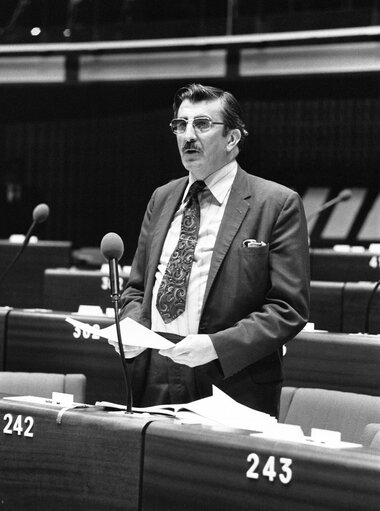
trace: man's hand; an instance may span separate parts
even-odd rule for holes
[[[124,354],[126,359],[134,358],[143,352],[146,348],[144,347],[139,347],[127,345],[123,344]],[[120,354],[120,352],[118,342],[109,340],[108,341],[109,344],[114,347],[115,351]]]
[[[177,363],[186,365],[190,367],[194,367],[205,364],[218,358],[212,342],[209,336],[204,334],[198,334],[194,335],[189,335],[175,345],[174,347],[160,350],[159,354],[168,357]]]

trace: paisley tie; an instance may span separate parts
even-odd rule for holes
[[[175,319],[183,313],[185,309],[186,296],[189,277],[193,261],[195,247],[197,243],[200,220],[200,207],[198,198],[198,194],[207,185],[202,181],[195,181],[190,187],[188,194],[186,198],[187,202],[182,216],[181,229],[178,243],[170,258],[164,275],[159,288],[157,296],[156,306],[164,322],[168,323]]]

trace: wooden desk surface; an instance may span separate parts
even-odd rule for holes
[[[67,241],[40,241],[34,244],[29,244],[16,264],[12,269],[5,279],[0,289],[0,305],[15,307],[43,307],[43,274],[45,269],[52,266],[70,266],[70,260],[72,243]],[[21,246],[20,244],[11,243],[6,240],[0,240],[0,268],[6,268],[14,258]]]
[[[142,511],[165,511],[170,510],[193,511],[198,509],[204,511],[250,511],[254,510],[267,511],[326,511],[330,510],[377,511],[380,507],[380,453],[370,452],[361,448],[339,450],[255,437],[244,434],[223,434],[205,430],[200,433],[199,427],[156,422],[149,425],[146,433],[144,463],[144,480],[142,498]],[[250,470],[254,478],[247,477]],[[287,468],[288,460],[292,463]]]
[[[380,254],[375,254],[368,251],[358,253],[352,252],[341,252],[330,249],[324,249],[312,248],[310,251],[311,275],[312,280],[339,281],[347,282],[362,281],[366,280],[371,281],[377,281],[380,277]]]
[[[151,419],[142,417],[129,419],[125,414],[117,415],[102,412],[93,407],[87,409],[69,410],[63,414],[61,425],[56,422],[61,407],[23,403],[0,399],[0,413],[2,428],[2,435],[0,445],[0,501],[5,509],[15,511],[62,511],[109,511],[113,510],[134,511],[139,510],[139,496],[141,481],[141,466],[143,431]]]
[[[377,511],[380,506],[380,452],[360,448],[338,450],[253,436],[246,431],[181,424],[168,419],[110,414],[95,407],[66,411],[58,421],[60,407],[0,399],[0,416],[3,429],[0,445],[0,500],[7,511],[75,510],[86,511],[177,511],[233,511],[269,510],[320,511],[338,510],[359,511]]]
[[[98,400],[102,400],[125,403],[125,389],[123,372],[120,359],[113,347],[109,345],[105,339],[86,336],[80,331],[65,321],[67,313],[61,312],[22,310],[14,309],[9,314],[8,321],[6,358],[5,365],[6,370],[15,371],[73,373],[84,373],[87,378],[86,398],[88,403],[93,404]],[[89,316],[75,315],[75,318],[93,326],[97,325],[102,328],[114,324],[114,319],[106,316]]]
[[[287,343],[287,350],[284,360],[284,386],[289,386],[330,389],[379,396],[380,392],[380,336],[323,332],[305,332],[300,333],[296,338]]]
[[[95,305],[101,307],[103,311],[113,307],[110,295],[109,273],[98,270],[86,270],[71,268],[49,268],[44,271],[44,303],[47,308],[56,310],[67,311],[78,311],[79,305]],[[129,278],[129,271],[121,271],[119,274],[119,289],[122,292]]]

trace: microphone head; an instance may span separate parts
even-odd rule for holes
[[[341,201],[345,201],[351,198],[352,196],[352,191],[349,189],[344,189],[339,193],[339,197]]]
[[[120,236],[113,232],[108,232],[102,239],[100,247],[101,251],[103,255],[106,259],[115,259],[119,261],[123,254],[124,250],[124,245],[122,240]]]
[[[38,223],[42,223],[43,222],[48,218],[49,214],[49,207],[47,204],[41,203],[34,208],[33,213],[33,220]]]

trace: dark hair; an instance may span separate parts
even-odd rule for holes
[[[174,96],[173,107],[174,116],[176,117],[180,106],[183,101],[187,99],[191,102],[194,103],[202,101],[212,101],[217,99],[221,100],[223,111],[222,109],[223,120],[225,124],[225,134],[232,129],[239,129],[241,133],[241,138],[238,145],[241,148],[249,132],[245,129],[245,125],[242,119],[241,109],[240,105],[234,96],[229,92],[215,87],[201,85],[203,84],[192,83],[178,89]]]

